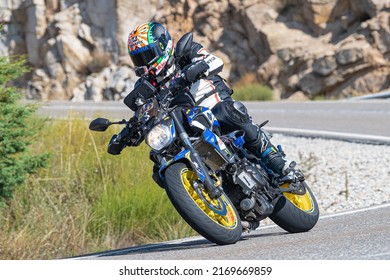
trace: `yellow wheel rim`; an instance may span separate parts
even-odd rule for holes
[[[314,211],[314,207],[312,199],[310,193],[306,189],[306,193],[303,195],[294,194],[286,192],[282,194],[292,203],[298,208],[303,211],[309,213],[313,212]],[[288,188],[289,186],[288,182],[285,184],[280,187],[282,188]]]
[[[211,199],[206,190],[202,189],[202,197],[211,205],[218,207],[223,203],[226,207],[227,211],[225,215],[220,215],[216,213],[211,209],[207,205],[199,196],[192,186],[193,181],[198,179],[196,175],[193,171],[187,169],[183,169],[181,175],[181,179],[184,187],[187,192],[191,198],[200,209],[214,222],[226,228],[233,229],[237,226],[237,220],[236,215],[234,210],[230,204],[226,199],[224,193],[220,198],[216,199]]]

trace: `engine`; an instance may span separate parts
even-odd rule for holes
[[[269,189],[269,185],[266,172],[259,166],[257,166],[244,158],[239,162],[234,164],[230,164],[226,166],[225,170],[227,179],[229,183],[224,185],[225,191],[239,212],[242,220],[248,222],[249,222],[251,229],[258,227],[260,221],[270,215],[273,211],[272,198],[268,191]]]

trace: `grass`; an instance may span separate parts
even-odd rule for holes
[[[96,251],[107,250],[146,243],[163,241],[195,235],[194,231],[179,216],[169,201],[163,189],[157,186],[151,178],[152,163],[148,160],[150,151],[145,144],[135,148],[126,148],[119,157],[106,154],[107,143],[113,133],[119,130],[119,126],[110,128],[106,133],[89,132],[87,121],[70,119],[63,121],[49,121],[39,136],[40,142],[33,147],[36,152],[51,152],[51,167],[30,176],[24,185],[17,189],[8,207],[1,210],[0,217],[0,259],[51,259],[68,257]]]
[[[268,101],[273,99],[273,93],[271,89],[265,86],[258,83],[254,83],[252,84],[247,84],[249,85],[235,87],[234,90],[233,98],[240,101]]]
[[[240,101],[266,101],[273,100],[273,93],[272,89],[266,86],[261,84],[254,73],[246,73],[241,77],[239,81],[236,82],[233,87],[234,91],[233,98]]]

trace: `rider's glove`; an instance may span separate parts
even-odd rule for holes
[[[169,81],[169,86],[167,87],[162,87],[160,90],[161,95],[165,97],[168,95],[166,94],[170,94],[174,96],[179,93],[183,91],[186,88],[192,84],[186,80],[183,73],[179,74],[178,74]]]
[[[174,94],[184,88],[190,85],[190,84],[184,76],[185,75],[173,78],[170,82],[170,86],[169,87],[172,93]]]
[[[116,134],[113,135],[109,143],[107,152],[110,154],[115,155],[119,155],[126,145],[126,138],[128,135],[128,129],[126,126],[118,135]]]
[[[182,69],[182,72],[184,77],[187,81],[192,83],[193,82],[198,79],[209,69],[209,65],[203,60],[199,60],[186,66]]]

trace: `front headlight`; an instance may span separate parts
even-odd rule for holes
[[[147,145],[151,147],[153,149],[159,151],[168,145],[172,140],[172,136],[170,130],[170,129],[167,125],[160,123],[151,129],[148,133],[146,137],[146,141]]]

